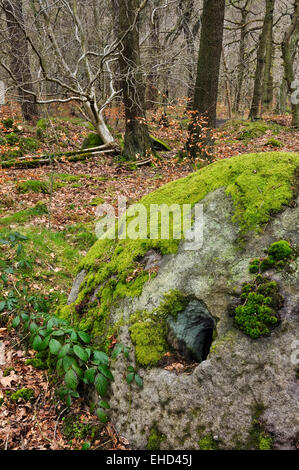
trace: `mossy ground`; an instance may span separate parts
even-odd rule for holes
[[[189,204],[193,206],[209,193],[219,188],[225,188],[227,196],[231,197],[234,205],[233,222],[238,224],[243,235],[251,231],[260,231],[272,215],[282,209],[284,205],[289,203],[294,196],[295,172],[299,165],[299,153],[268,153],[244,155],[214,163],[187,177],[168,184],[141,199],[140,203],[144,205],[149,215],[151,204],[180,204]],[[105,341],[109,326],[110,307],[123,297],[140,295],[144,285],[153,275],[144,271],[140,261],[149,249],[155,249],[163,255],[176,253],[180,241],[172,238],[165,240],[158,235],[158,239],[154,240],[148,238],[119,240],[102,239],[98,240],[78,267],[78,271],[85,269],[88,273],[81,287],[78,299],[74,305],[63,308],[60,313],[65,318],[72,319],[80,324],[80,328],[88,330],[100,341]],[[93,293],[98,288],[96,303],[88,304]],[[157,230],[159,235],[161,223],[159,219]],[[149,221],[145,231],[150,234]],[[172,234],[178,229],[174,227]]]

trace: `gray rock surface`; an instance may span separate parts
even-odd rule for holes
[[[151,429],[155,426],[165,437],[161,444],[161,449],[199,449],[201,439],[211,436],[217,437],[217,444],[221,449],[252,448],[251,438],[255,417],[260,409],[259,425],[273,440],[275,448],[294,449],[299,426],[299,405],[298,380],[295,375],[299,365],[292,361],[292,346],[299,336],[298,319],[299,304],[298,277],[299,270],[298,261],[293,262],[288,271],[274,274],[285,300],[284,305],[280,312],[281,322],[268,337],[252,340],[234,327],[232,318],[228,314],[228,307],[242,283],[253,278],[248,269],[249,261],[253,258],[263,256],[266,248],[275,241],[287,238],[294,247],[299,245],[299,207],[288,208],[269,222],[262,233],[249,234],[247,242],[241,246],[238,239],[239,227],[231,222],[233,211],[232,203],[223,190],[219,189],[204,199],[204,245],[199,251],[184,251],[183,241],[177,254],[164,257],[157,277],[146,284],[140,297],[123,301],[113,312],[114,322],[140,309],[151,310],[159,306],[164,294],[172,289],[177,289],[203,303],[216,321],[217,337],[213,342],[207,359],[199,364],[192,372],[179,374],[159,368],[140,370],[144,383],[143,389],[127,385],[124,378],[126,368],[123,357],[119,357],[114,366],[113,372],[115,379],[111,392],[111,418],[119,432],[129,440],[132,446],[142,449],[146,448]],[[120,342],[132,345],[130,364],[134,364],[134,350],[127,327],[123,326],[120,333]]]
[[[169,344],[177,351],[188,359],[193,359],[201,362],[206,359],[211,345],[215,323],[207,309],[203,303],[197,300],[191,300],[185,310],[184,310],[178,314],[177,319],[170,318],[168,319],[170,330],[168,340]]]

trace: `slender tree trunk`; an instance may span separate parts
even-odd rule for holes
[[[246,52],[246,42],[247,28],[246,23],[247,25],[248,9],[247,11],[248,1],[241,12],[241,32],[240,36],[239,55],[239,63],[237,81],[237,90],[236,99],[234,105],[234,111],[239,113],[240,108],[241,98],[245,72],[246,68],[245,66]]]
[[[143,156],[147,154],[150,149],[150,139],[147,125],[145,119],[145,88],[142,74],[140,56],[138,18],[136,22],[136,17],[139,6],[139,0],[121,0],[119,7],[119,26],[120,38],[123,38],[120,50],[120,71],[122,79],[123,99],[125,110],[126,127],[124,149],[124,155],[129,159],[135,159],[137,155]]]
[[[191,21],[194,10],[194,0],[190,0],[188,1],[184,0],[180,0],[179,4],[179,8],[182,13],[182,27],[184,34],[186,44],[187,54],[187,61],[188,83],[188,90],[187,94],[188,102],[188,108],[192,108],[192,100],[194,96],[195,67],[194,64],[195,52],[194,35],[192,29],[192,25]]]
[[[151,52],[151,70],[148,75],[147,86],[147,90],[146,105],[147,109],[153,109],[157,107],[158,101],[158,72],[157,65],[159,60],[160,50],[160,41],[159,37],[160,31],[160,20],[158,12],[156,8],[159,4],[160,0],[155,0],[153,5],[154,9],[153,13],[150,20],[151,24],[150,48]]]
[[[33,91],[32,80],[29,57],[29,51],[26,36],[22,4],[22,0],[3,0],[3,7],[5,12],[8,30],[10,38],[11,48],[11,70],[17,87],[20,100],[23,118],[30,121],[38,116],[38,111],[34,96],[29,93]]]
[[[288,91],[291,95],[294,91],[292,85],[295,80],[294,66],[293,65],[294,49],[295,49],[299,39],[299,0],[294,0],[294,11],[292,16],[291,23],[287,31],[286,31],[282,45],[282,50],[284,65],[285,77],[288,87]],[[297,102],[297,100],[292,98],[291,100],[292,112],[292,126],[299,127],[299,105]]]
[[[263,83],[265,62],[266,56],[267,40],[269,36],[269,31],[273,22],[273,17],[275,2],[275,0],[266,0],[266,11],[261,35],[260,36],[258,49],[257,54],[257,63],[255,77],[253,97],[250,111],[249,115],[249,119],[254,120],[258,118],[260,114],[260,107],[262,99],[263,91]]]
[[[225,0],[204,0],[200,45],[197,70],[193,108],[199,114],[208,118],[208,127],[216,127],[216,111],[218,92],[218,86],[221,54],[222,48],[224,19],[225,5]]]
[[[273,45],[273,13],[270,22],[269,20],[269,25],[267,33],[266,47],[265,60],[265,66],[263,84],[263,93],[262,106],[263,110],[269,110],[271,106],[273,99],[273,77],[272,73],[273,61],[273,52],[274,54]]]

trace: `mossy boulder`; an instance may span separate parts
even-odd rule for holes
[[[256,400],[264,405],[259,420],[262,436],[276,448],[294,448],[296,439],[296,416],[298,412],[298,398],[295,392],[296,371],[298,366],[291,362],[291,347],[298,335],[298,279],[299,211],[297,201],[299,154],[275,152],[245,155],[217,162],[183,179],[170,183],[140,200],[149,215],[151,204],[202,204],[204,217],[202,244],[193,250],[188,250],[188,242],[171,236],[167,241],[158,233],[156,240],[145,236],[151,228],[144,222],[143,238],[119,240],[99,239],[78,266],[78,276],[68,305],[60,309],[60,316],[70,319],[92,335],[99,347],[107,351],[111,349],[110,337],[131,348],[129,359],[143,377],[143,390],[128,387],[124,381],[124,359],[120,356],[113,364],[114,381],[111,392],[111,417],[120,432],[139,448],[146,448],[152,430],[159,422],[159,433],[166,437],[160,443],[162,449],[196,449],[216,446],[223,449],[254,448],[250,440]],[[288,260],[280,269],[262,271],[279,291],[260,292],[263,307],[271,307],[269,297],[283,292],[283,301],[276,304],[279,323],[255,338],[242,331],[231,312],[235,310],[240,296],[255,293],[255,278],[259,275],[260,265],[251,261],[271,257],[277,262]],[[188,335],[184,335],[196,316],[196,325],[200,324],[200,309],[192,309],[197,301],[212,319],[214,326],[210,348],[202,357],[196,357],[187,343]],[[188,368],[179,375],[170,368],[164,369],[163,360],[173,354],[176,361],[187,349],[196,364],[191,373]],[[157,253],[154,261],[148,266],[149,252]],[[189,337],[196,343],[199,337],[194,329]],[[268,447],[267,441],[261,440],[259,448]],[[256,272],[250,272],[251,263],[258,267]],[[181,322],[178,328],[171,328],[176,321]],[[162,228],[158,218],[156,229]],[[135,219],[130,217],[127,224]]]

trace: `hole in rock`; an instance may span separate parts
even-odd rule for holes
[[[188,360],[194,360],[199,363],[205,361],[208,357],[213,339],[213,334],[215,327],[215,321],[208,310],[204,302],[196,299],[192,299],[184,310],[179,313],[176,319],[170,318],[169,321],[170,330],[168,338],[169,344],[181,355]]]

